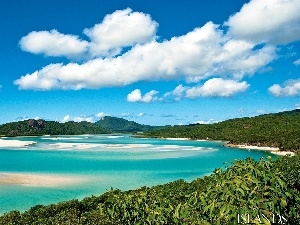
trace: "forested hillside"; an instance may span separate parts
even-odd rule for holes
[[[121,118],[114,117],[108,116],[106,116],[104,117],[95,123],[97,125],[101,127],[106,130],[108,130],[111,132],[142,132],[157,129],[162,128],[162,127],[146,125],[139,124],[133,121],[129,121],[125,119]]]
[[[158,130],[146,132],[144,136],[153,137],[182,137],[196,139],[225,140],[232,144],[240,144],[264,146],[277,147],[283,150],[290,150],[295,151],[300,149],[300,109],[291,111],[272,114],[268,114],[250,118],[243,118],[233,119],[213,124],[196,124],[184,126],[173,126]]]
[[[146,125],[139,124],[133,121],[129,121],[121,118],[106,116],[95,123],[85,122],[87,121],[77,122],[72,121],[61,123],[54,121],[47,121],[40,119],[39,120],[31,119],[22,121],[7,123],[0,126],[0,136],[17,136],[40,135],[68,135],[91,134],[116,133],[118,132],[120,133],[141,132],[158,129],[163,127]]]
[[[237,161],[226,169],[216,169],[212,175],[197,179],[190,183],[180,180],[163,185],[156,186],[151,188],[145,187],[130,191],[113,190],[96,197],[88,197],[81,201],[75,200],[47,206],[38,205],[23,213],[13,211],[0,217],[0,225],[6,225],[10,224],[19,225],[29,224],[44,225],[69,225],[113,225],[120,224],[124,225],[143,224],[202,224],[206,225],[229,224],[286,224],[293,225],[300,224],[300,155],[296,153],[296,156],[279,158],[275,161],[271,161],[262,159],[258,162],[251,159]]]
[[[30,120],[19,121],[0,125],[0,136],[21,136],[44,135],[68,135],[91,134],[100,134],[107,133],[106,130],[92,123],[84,121],[80,122],[76,122],[70,121],[71,122],[60,123],[55,121],[51,121],[39,120],[30,119]]]

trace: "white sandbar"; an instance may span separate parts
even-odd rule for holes
[[[165,138],[163,139],[170,140],[191,140],[188,138]]]
[[[239,145],[227,144],[226,146],[230,147],[234,147],[239,148],[251,150],[253,149],[254,150],[269,151],[273,154],[280,155],[280,156],[291,155],[291,156],[295,155],[295,153],[290,151],[282,151],[278,148],[274,147],[265,147],[249,145]]]
[[[78,150],[82,150],[94,148],[111,149],[125,149],[142,148],[146,148],[152,145],[148,144],[99,144],[81,143],[52,143],[54,144],[49,144],[50,146],[54,146],[56,150],[61,149]]]
[[[38,142],[28,141],[12,140],[8,140],[0,138],[0,148],[4,148],[19,147],[25,147],[29,145],[37,143]]]

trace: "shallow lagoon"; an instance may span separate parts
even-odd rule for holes
[[[14,147],[6,148],[0,146],[0,214],[15,209],[23,211],[37,204],[48,204],[77,198],[81,199],[91,195],[100,195],[112,187],[124,190],[133,189],[143,186],[151,186],[165,183],[179,179],[184,179],[188,181],[210,174],[217,168],[227,166],[236,159],[242,159],[248,157],[256,159],[270,155],[270,153],[261,151],[252,151],[224,147],[222,142],[216,141],[200,141],[164,139],[133,138],[128,135],[82,135],[78,136],[56,136],[5,138],[6,140],[32,141],[36,143],[23,147]]]

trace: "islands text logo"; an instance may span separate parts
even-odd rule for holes
[[[252,223],[259,224],[266,224],[267,221],[267,224],[287,224],[288,221],[286,217],[278,214],[275,214],[271,213],[270,215],[260,214],[255,215],[251,214],[238,214],[237,217],[237,223],[240,224],[254,224]]]

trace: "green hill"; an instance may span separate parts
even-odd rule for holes
[[[112,133],[116,132],[120,133],[141,132],[153,130],[158,129],[163,127],[146,125],[139,124],[133,121],[129,121],[125,119],[114,117],[106,116],[95,123],[85,122],[87,121],[77,122],[72,121],[61,123],[54,121],[47,121],[40,119],[39,120],[31,119],[22,121],[7,123],[0,126],[0,136],[22,136],[45,135],[68,135],[91,134],[97,134]]]
[[[156,129],[162,128],[162,127],[146,125],[139,124],[133,121],[129,121],[125,119],[121,118],[113,117],[109,116],[105,116],[100,120],[95,123],[97,125],[102,128],[111,132],[143,132]]]
[[[71,122],[60,123],[55,121],[51,121],[39,120],[29,119],[29,120],[7,123],[0,126],[0,136],[24,136],[47,135],[69,135],[92,134],[99,134],[108,133],[106,130],[92,123],[84,121],[80,122],[76,122],[70,121]]]
[[[232,119],[213,124],[195,124],[183,126],[176,126],[168,127],[158,130],[146,132],[144,135],[150,137],[182,137],[196,139],[225,140],[232,144],[239,144],[263,146],[278,147],[283,150],[290,150],[295,151],[300,149],[300,109],[296,110],[263,115],[250,118],[249,117],[243,118]]]

